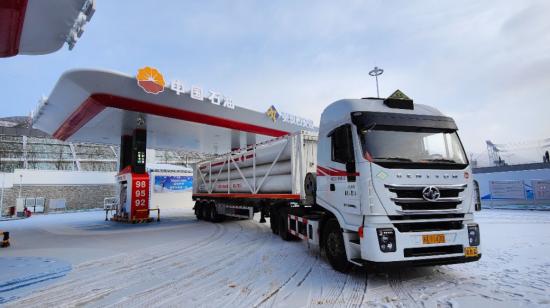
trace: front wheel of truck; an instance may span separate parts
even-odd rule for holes
[[[325,224],[323,229],[323,233],[324,247],[327,258],[332,267],[337,271],[345,273],[350,269],[351,265],[347,259],[343,237],[342,230],[338,222],[335,218],[330,218]]]

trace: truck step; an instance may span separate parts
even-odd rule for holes
[[[362,267],[363,265],[364,267],[364,260],[363,260],[359,258],[352,258],[350,262],[354,264]]]
[[[360,258],[361,256],[361,251],[360,240],[358,237],[357,233],[353,232],[345,232],[343,233],[344,239],[344,241],[347,241],[347,249],[348,257],[350,260],[356,258]]]

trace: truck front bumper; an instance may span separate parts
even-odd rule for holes
[[[426,259],[422,259],[403,261],[380,262],[376,262],[365,260],[353,260],[360,263],[364,266],[368,268],[379,269],[387,269],[402,267],[407,267],[445,265],[473,262],[477,261],[481,258],[482,254],[478,254],[478,257],[450,257],[444,258]]]
[[[361,255],[362,263],[368,264],[373,263],[411,266],[420,265],[435,265],[461,263],[477,261],[481,258],[481,245],[473,246],[477,250],[477,254],[468,256],[466,252],[467,247],[471,247],[468,236],[467,224],[474,224],[473,221],[465,221],[462,229],[456,230],[413,232],[401,232],[390,224],[378,224],[366,225],[363,230],[364,236],[360,241],[361,247]],[[381,228],[388,229],[392,229],[395,234],[395,251],[385,252],[381,251],[377,230]],[[444,235],[445,240],[444,243],[430,244],[425,244],[422,237],[426,235]]]

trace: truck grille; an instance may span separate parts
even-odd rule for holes
[[[404,249],[404,257],[420,257],[440,255],[448,254],[452,254],[463,253],[463,245],[451,245],[449,246],[440,246],[430,247],[412,248],[408,248]]]
[[[437,231],[460,230],[463,228],[463,221],[465,214],[461,213],[457,214],[438,214],[418,215],[420,214],[412,215],[390,215],[389,218],[393,224],[394,227],[400,232],[416,232]]]
[[[404,223],[395,223],[393,224],[401,233],[405,232],[409,232],[442,231],[455,230],[459,230],[463,228],[463,221],[434,221],[432,222],[426,222]]]
[[[461,192],[465,190],[467,186],[466,184],[454,185],[442,185],[436,186],[441,194],[436,201],[429,201],[424,199],[422,192],[426,185],[390,185],[386,184],[385,187],[397,196],[390,199],[397,205],[401,207],[402,212],[413,214],[415,212],[428,211],[432,212],[437,211],[451,211],[456,210],[457,206],[462,203],[463,199],[461,196]]]

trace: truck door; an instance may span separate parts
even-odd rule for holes
[[[350,124],[345,124],[333,130],[328,136],[330,140],[331,159],[327,166],[322,166],[321,172],[325,173],[328,179],[329,189],[326,196],[327,201],[341,212],[347,224],[355,224],[355,220],[360,214],[360,201],[359,190],[357,186],[357,176],[360,176],[356,171],[356,167],[351,126]]]

